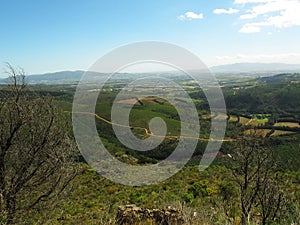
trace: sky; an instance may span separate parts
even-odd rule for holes
[[[37,74],[65,70],[86,70],[100,57],[113,49],[128,43],[151,40],[169,42],[185,48],[194,53],[208,66],[245,62],[275,62],[300,64],[300,0],[157,0],[92,0],[86,1],[80,0],[18,0],[1,0],[0,25],[0,68],[4,68],[6,62],[24,69],[27,74]],[[5,76],[1,69],[0,76]]]

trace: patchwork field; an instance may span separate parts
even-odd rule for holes
[[[295,134],[295,132],[289,131],[275,130],[274,133],[271,134],[271,136],[278,136],[282,135]]]
[[[225,120],[229,117],[225,114],[224,114],[218,113],[220,114],[217,114],[214,118],[217,120]]]
[[[239,123],[241,123],[243,125],[247,125],[251,119],[241,116],[238,118],[240,118]]]
[[[270,129],[249,129],[243,132],[245,133],[243,134],[248,135],[254,135],[264,137],[266,137],[268,133],[269,134],[272,130]]]
[[[256,117],[252,118],[251,119],[243,116],[233,116],[231,114],[229,121],[232,122],[236,122],[238,121],[238,117],[239,117],[239,123],[246,126],[259,126],[263,125],[268,122],[268,118],[260,119]]]
[[[273,130],[269,129],[249,129],[243,132],[245,133],[243,134],[248,135],[255,135],[263,137],[265,137]],[[274,137],[277,136],[293,134],[295,134],[295,132],[289,131],[275,130],[270,136]]]
[[[287,127],[296,128],[300,128],[300,127],[299,123],[295,122],[277,122],[279,123],[275,123],[274,126],[277,127],[275,126],[280,127]]]
[[[125,104],[130,104],[130,105],[134,104],[138,104],[138,103],[137,99],[133,98],[131,99],[127,99],[118,101],[118,103]]]
[[[238,116],[232,115],[230,115],[229,122],[238,122]]]
[[[126,99],[118,101],[118,103],[125,104],[132,104],[130,105],[134,104],[139,105],[146,104],[148,105],[167,104],[169,103],[165,100],[160,98],[154,97],[146,97],[144,98],[139,98],[141,99],[136,98]]]

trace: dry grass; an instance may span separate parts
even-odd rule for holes
[[[201,118],[205,120],[211,119],[212,115],[210,114],[204,114],[206,115],[202,115]]]
[[[144,98],[140,98],[139,100],[145,104],[150,105],[154,105],[154,104],[156,105],[161,103],[159,102],[161,102],[165,103],[166,102],[155,97],[146,97]],[[132,98],[130,99],[126,99],[118,101],[118,103],[125,104],[140,104],[137,100],[136,98]]]
[[[137,104],[138,103],[137,99],[133,98],[131,99],[127,99],[118,101],[118,103],[127,104],[134,105],[132,104]]]
[[[299,123],[295,122],[277,122],[279,123],[275,123],[274,126],[284,127],[299,128],[300,128],[300,127]]]
[[[265,137],[273,130],[269,129],[249,129],[243,132],[245,133],[243,134],[248,135],[254,135],[258,136]],[[276,130],[270,135],[273,136],[277,136],[290,134],[294,134],[296,132],[288,131]]]
[[[229,117],[225,114],[220,113],[216,115],[218,116],[215,117],[216,120],[225,120]]]
[[[237,122],[238,121],[238,117],[233,115],[230,115],[229,123],[230,122]]]
[[[251,119],[244,117],[240,116],[240,121],[239,122],[244,125],[246,125]]]
[[[289,134],[293,134],[296,132],[289,131],[275,130],[274,133],[271,134],[271,136],[277,136]]]
[[[267,134],[271,132],[271,129],[249,129],[243,132],[245,133],[243,134],[248,135],[254,135],[264,137],[266,137]]]

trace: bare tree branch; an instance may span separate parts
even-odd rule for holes
[[[74,143],[70,141],[64,115],[56,108],[52,98],[48,96],[41,96],[29,90],[25,80],[25,72],[21,69],[16,69],[7,63],[7,72],[10,76],[10,81],[6,88],[5,93],[0,98],[1,102],[0,107],[0,194],[0,212],[5,211],[7,216],[7,224],[15,223],[15,217],[19,210],[28,210],[37,206],[40,202],[60,194],[74,177],[74,170],[72,164],[72,160],[75,155]]]

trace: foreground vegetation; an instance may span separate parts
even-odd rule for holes
[[[97,174],[73,148],[72,133],[70,127],[71,104],[75,89],[75,85],[33,86],[21,92],[22,105],[21,109],[13,94],[24,86],[16,75],[14,90],[9,90],[9,86],[2,86],[0,90],[2,95],[1,102],[1,146],[0,175],[1,181],[0,224],[12,223],[25,224],[116,224],[117,206],[132,204],[145,208],[166,208],[170,206],[182,210],[186,224],[296,224],[300,219],[299,211],[300,203],[300,158],[299,149],[300,137],[299,118],[300,75],[288,74],[267,78],[259,78],[231,86],[227,81],[223,89],[229,115],[210,115],[209,108],[202,91],[192,85],[186,80],[182,81],[193,99],[198,111],[201,125],[200,139],[193,157],[183,170],[164,182],[154,185],[139,187],[129,187],[113,183]],[[154,96],[144,99],[133,107],[130,116],[130,122],[134,134],[140,138],[146,138],[148,134],[134,127],[149,129],[148,123],[152,117],[162,117],[168,126],[168,138],[155,149],[142,153],[124,147],[115,136],[111,124],[104,121],[110,121],[110,112],[113,100],[120,89],[125,83],[109,83],[99,97],[96,107],[96,113],[106,120],[95,119],[99,134],[106,147],[118,159],[129,164],[138,165],[152,164],[164,159],[173,151],[177,144],[180,131],[180,122],[176,109],[167,102]],[[227,119],[226,139],[217,158],[211,167],[204,171],[199,172],[198,166],[209,136],[211,116]],[[14,140],[9,155],[5,155],[4,147],[8,140],[4,134],[10,130],[9,123],[13,124],[22,119],[24,124],[22,130]],[[13,183],[20,179],[28,174],[30,179],[22,183]],[[14,198],[13,216],[10,216],[12,198]],[[40,155],[31,152],[35,149],[40,149]],[[47,161],[45,168],[39,165]],[[55,181],[63,182],[57,186]],[[144,220],[139,224],[147,224]],[[74,167],[77,172],[74,177]],[[45,177],[45,182],[39,182]],[[32,171],[35,176],[31,177]]]

